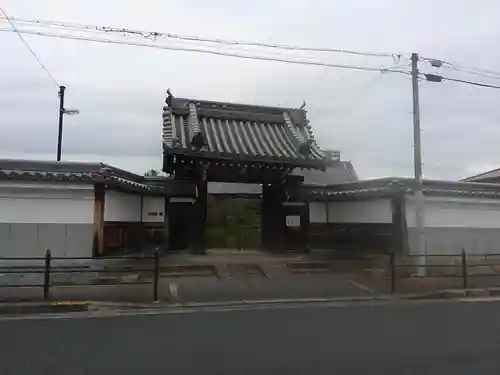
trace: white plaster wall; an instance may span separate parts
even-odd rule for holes
[[[18,183],[4,183],[0,184],[0,223],[4,223],[71,224],[82,224],[93,223],[94,217],[94,194],[92,185],[59,183],[55,184],[47,184],[39,183],[33,184],[28,182],[24,183],[16,182]]]
[[[373,200],[328,202],[328,219],[330,223],[392,223],[392,209],[390,199],[371,199]]]
[[[425,197],[424,213],[425,211],[424,222],[426,227],[473,228],[500,228],[500,200],[469,198],[441,197]],[[415,199],[411,196],[406,199],[406,205],[407,225],[410,227],[416,227],[415,212]]]
[[[327,207],[328,203],[324,202],[310,202],[309,205],[309,209],[310,223],[326,223],[327,221]]]
[[[129,194],[110,190],[106,190],[105,197],[104,221],[129,222],[141,222],[141,196],[136,194]]]
[[[500,200],[456,197],[425,197],[424,201],[425,245],[426,254],[459,254],[463,249],[469,254],[500,254]],[[416,246],[417,234],[415,215],[415,201],[412,195],[406,198],[406,214],[407,218],[410,252],[414,254],[419,253]]]
[[[165,214],[165,197],[150,197],[146,196],[143,198],[142,221],[145,222],[164,222]]]
[[[37,183],[19,181],[15,182],[0,182],[0,257],[44,257],[46,249],[50,249],[54,257],[92,257],[92,252],[94,225],[94,192],[92,184],[43,183]],[[21,280],[8,281],[16,283],[29,282],[28,277]],[[5,265],[13,265],[16,261],[4,260]],[[43,259],[33,261],[33,263],[43,262]],[[22,261],[23,265],[27,265],[27,261]]]

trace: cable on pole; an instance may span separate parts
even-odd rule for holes
[[[16,31],[20,33],[55,38],[75,40],[102,43],[152,48],[177,51],[190,52],[239,58],[244,59],[279,62],[292,64],[303,65],[322,66],[326,67],[378,72],[388,72],[409,75],[410,73],[404,70],[390,69],[382,67],[370,67],[347,64],[340,64],[306,60],[295,60],[283,58],[263,56],[253,55],[246,55],[232,52],[216,51],[190,47],[180,47],[157,44],[135,42],[118,40],[99,38],[79,36],[64,34],[49,33],[36,31],[22,30]],[[13,32],[13,30],[0,28],[0,32]]]
[[[25,46],[30,52],[36,60],[41,67],[46,73],[52,81],[58,88],[60,86],[59,85],[57,81],[47,68],[42,62],[27,42],[22,36],[20,32],[9,17],[3,8],[0,8],[1,13],[4,15],[3,19],[7,20],[10,24],[12,28],[12,30],[8,30],[14,32],[19,36],[19,37]]]
[[[468,84],[477,86],[489,88],[500,89],[500,86],[487,84],[476,82],[466,80],[444,77],[441,78],[446,81],[450,81]]]
[[[193,36],[154,31],[122,28],[118,28],[107,26],[92,25],[55,21],[33,20],[18,18],[10,18],[16,22],[41,27],[52,27],[83,31],[100,31],[106,33],[129,34],[139,35],[147,39],[155,40],[158,38],[177,39],[185,41],[198,42],[206,42],[225,45],[238,45],[288,50],[299,51],[317,52],[340,53],[355,55],[375,57],[389,57],[399,62],[403,55],[399,53],[369,52],[358,51],[347,49],[324,47],[311,47],[292,45],[269,43],[254,41],[247,41],[218,38],[212,38],[200,36]]]
[[[434,74],[422,73],[426,80],[430,82],[438,82],[449,81],[468,84],[476,86],[485,87],[489,88],[500,89],[500,86],[471,81],[454,78],[446,77],[439,75]]]
[[[495,71],[476,68],[469,68],[458,66],[447,61],[431,58],[424,57],[420,57],[421,60],[429,62],[433,67],[439,68],[441,67],[460,72],[475,75],[493,79],[500,79],[500,72]]]

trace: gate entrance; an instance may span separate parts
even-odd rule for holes
[[[260,198],[244,197],[225,195],[209,195],[207,206],[208,204],[207,234],[207,248],[222,248],[234,250],[253,249],[261,249],[261,227]]]
[[[176,179],[188,181],[196,185],[197,192],[196,199],[189,214],[189,246],[199,253],[204,253],[207,247],[218,246],[233,248],[261,247],[275,252],[285,248],[306,250],[309,221],[304,209],[287,208],[286,202],[296,202],[309,209],[303,198],[298,195],[298,187],[303,181],[303,177],[290,173],[297,168],[324,169],[330,161],[316,143],[304,107],[297,108],[269,107],[176,98],[168,91],[163,116],[164,161],[163,171],[174,175]],[[207,195],[207,184],[209,182],[261,184],[262,188],[260,204],[242,199],[217,200]],[[299,211],[300,223],[298,233],[294,226],[286,226],[286,218],[290,210]],[[182,215],[177,213],[169,217],[173,221]],[[173,231],[176,224],[171,223],[170,227]]]

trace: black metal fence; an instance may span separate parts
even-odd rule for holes
[[[424,256],[412,255],[399,258],[392,254],[389,257],[390,292],[395,293],[401,291],[407,291],[412,288],[404,284],[410,281],[421,280],[420,289],[433,289],[458,288],[465,289],[481,287],[489,287],[500,286],[500,254],[469,254],[463,249],[460,254],[453,255],[449,254],[428,254]],[[434,284],[424,285],[431,280]],[[412,289],[419,289],[418,286]],[[448,282],[441,282],[444,280]]]
[[[158,251],[151,255],[133,256],[112,256],[99,258],[83,257],[53,257],[48,249],[44,257],[20,257],[0,258],[0,291],[10,288],[17,288],[1,295],[0,298],[10,292],[15,298],[20,288],[28,288],[39,300],[43,295],[44,300],[58,299],[58,292],[63,294],[67,291],[53,288],[70,287],[143,285],[139,292],[121,288],[112,297],[117,297],[120,301],[134,299],[159,301],[160,297],[160,276],[218,276],[216,268],[213,264],[160,264],[160,256]],[[312,271],[329,272],[346,275],[346,279],[357,281],[377,293],[403,293],[433,291],[448,289],[462,289],[500,287],[500,254],[468,254],[463,251],[458,255],[442,254],[434,254],[423,257],[417,255],[397,256],[393,254],[376,256],[364,254],[353,258],[354,254],[350,252],[346,258],[338,254],[333,258],[311,261],[290,262],[286,265],[290,273],[300,273]],[[69,288],[67,292],[72,295],[86,295],[87,289]],[[102,289],[98,290],[98,298],[110,297]],[[342,278],[333,278],[331,282],[336,282]],[[123,296],[130,292],[133,297]]]
[[[500,254],[468,254],[464,250],[457,254],[429,254],[425,256],[392,254],[379,254],[348,251],[326,252],[309,261],[305,260],[291,262],[286,265],[290,272],[296,274],[312,273],[335,274],[340,276],[331,280],[347,280],[347,287],[353,281],[358,285],[362,285],[364,289],[379,294],[412,293],[439,291],[446,289],[468,289],[500,287]]]
[[[96,273],[100,274],[128,274],[132,272],[145,273],[150,276],[146,279],[138,279],[133,281],[117,279],[114,283],[107,279],[103,283],[99,277],[94,280],[91,285],[150,285],[154,301],[159,301],[160,256],[157,250],[153,255],[135,256],[114,256],[97,258],[87,257],[52,257],[50,250],[46,250],[45,257],[16,257],[0,258],[0,273],[3,277],[18,276],[24,280],[26,276],[35,276],[35,282],[30,283],[14,281],[15,282],[0,283],[0,288],[19,288],[36,287],[43,288],[43,299],[46,301],[51,299],[51,288],[59,286],[69,286],[67,282],[58,282],[53,280],[55,275],[68,275]],[[110,261],[114,260],[121,261],[118,266],[95,267],[95,262]],[[71,283],[71,286],[83,286],[88,284],[84,282]],[[85,261],[93,261],[93,266],[85,265]],[[129,260],[132,265],[122,265]]]

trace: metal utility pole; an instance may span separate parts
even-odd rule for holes
[[[61,161],[62,141],[63,123],[64,111],[64,96],[66,87],[65,86],[61,86],[60,85],[58,94],[60,99],[59,108],[59,114],[58,133],[57,154],[57,162]]]
[[[419,108],[418,65],[419,55],[413,52],[411,57],[412,67],[411,73],[412,77],[413,105],[413,125],[414,147],[414,174],[415,186],[414,190],[415,204],[415,215],[417,232],[416,239],[416,249],[418,253],[420,261],[420,265],[423,266],[419,273],[425,273],[426,255],[426,247],[424,221],[424,202],[423,191],[422,168],[421,143],[420,114]]]

